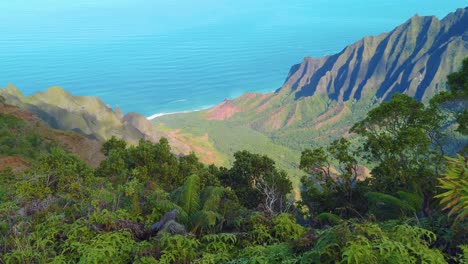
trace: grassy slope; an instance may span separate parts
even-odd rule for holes
[[[219,153],[221,165],[230,166],[233,159],[234,152],[241,150],[247,150],[256,153],[267,155],[276,161],[279,167],[285,169],[292,177],[294,183],[297,187],[299,183],[299,176],[303,174],[298,169],[300,153],[292,150],[286,147],[275,143],[266,135],[235,121],[229,122],[214,120],[206,120],[204,116],[205,112],[196,112],[179,115],[162,116],[153,121],[158,129],[173,130],[180,129],[182,134],[187,135],[186,139],[188,144],[195,143],[207,147],[213,151]],[[204,154],[199,152],[195,151],[202,160]]]

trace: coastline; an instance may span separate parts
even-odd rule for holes
[[[175,112],[162,113],[158,113],[145,118],[148,120],[153,120],[157,118],[162,116],[169,115],[185,113],[187,113],[196,112],[201,111],[206,109],[199,109],[195,110],[191,110]]]

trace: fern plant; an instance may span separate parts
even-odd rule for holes
[[[395,224],[395,222],[390,222],[380,225],[373,223],[354,223],[348,221],[319,233],[319,238],[316,244],[312,250],[303,254],[300,260],[304,263],[383,263],[446,263],[443,254],[437,249],[432,249],[431,246],[435,241],[436,237],[434,233],[425,229],[404,224]]]
[[[299,261],[294,255],[291,249],[287,243],[277,243],[272,245],[264,246],[257,246],[247,247],[242,250],[238,258],[227,263],[236,264],[259,264],[282,263],[298,263]]]
[[[213,234],[204,236],[201,241],[204,246],[203,251],[203,257],[196,262],[200,263],[225,263],[229,261],[236,252],[237,239],[236,235],[227,233],[221,233],[219,234]]]
[[[380,219],[392,219],[416,213],[417,209],[421,206],[413,201],[417,200],[416,195],[409,193],[405,192],[401,192],[400,198],[388,194],[376,192],[369,192],[367,195],[371,211]]]
[[[160,259],[160,263],[191,263],[197,258],[198,254],[198,250],[200,242],[192,238],[186,236],[165,234],[160,240],[161,245],[162,249],[162,254]]]
[[[191,175],[186,180],[183,186],[173,193],[173,199],[180,207],[182,214],[187,216],[185,223],[186,224],[191,227],[191,232],[197,233],[199,232],[214,231],[213,229],[224,217],[218,212],[222,196],[224,193],[224,188],[220,187],[207,186],[202,191],[201,186],[201,178],[197,175]]]
[[[443,176],[443,178],[438,179],[441,185],[439,187],[446,191],[434,197],[441,198],[440,203],[444,205],[444,210],[449,210],[449,217],[455,216],[455,223],[464,219],[468,216],[468,165],[468,159],[458,154],[456,158],[446,157],[448,165],[448,170]]]
[[[289,242],[290,241],[299,239],[306,231],[306,229],[300,225],[295,222],[293,218],[290,214],[283,213],[276,216],[273,220],[273,230],[275,237],[281,241]]]
[[[89,243],[79,243],[78,247],[78,251],[80,255],[79,263],[128,263],[131,259],[131,253],[135,245],[135,241],[133,239],[131,234],[127,231],[121,231],[119,232],[106,232],[93,237]]]

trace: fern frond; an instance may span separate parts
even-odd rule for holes
[[[186,180],[180,195],[180,205],[185,212],[190,215],[199,210],[200,206],[200,179],[198,175],[190,175]]]
[[[401,191],[397,191],[398,195],[401,201],[405,202],[408,206],[412,208],[413,209],[411,210],[416,212],[422,210],[423,198],[422,196],[414,193],[412,193]]]
[[[217,211],[219,207],[222,196],[224,192],[224,188],[222,187],[217,187],[209,186],[204,189],[202,195],[201,199],[203,202],[203,210],[210,211]]]
[[[338,216],[332,213],[329,213],[325,212],[316,216],[316,219],[321,222],[329,224],[334,225],[341,223],[343,220]]]
[[[458,154],[457,158],[446,157],[448,165],[448,171],[439,179],[440,185],[438,186],[446,191],[434,197],[437,198],[441,198],[440,203],[444,205],[444,210],[450,210],[447,216],[451,217],[456,215],[455,222],[456,223],[461,220],[466,218],[468,215],[468,172],[467,174],[468,166],[468,159]]]

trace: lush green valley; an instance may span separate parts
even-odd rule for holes
[[[407,95],[396,93],[387,101],[369,111],[364,118],[351,125],[352,141],[343,137],[296,154],[298,167],[305,176],[301,179],[301,201],[293,200],[293,185],[287,173],[268,156],[253,153],[256,149],[234,152],[232,164],[229,168],[203,164],[194,153],[187,155],[174,155],[168,140],[163,137],[156,143],[143,139],[133,145],[113,136],[100,146],[102,161],[94,168],[83,159],[83,150],[75,147],[90,139],[68,132],[67,137],[81,137],[80,141],[52,141],[54,133],[64,133],[49,128],[29,113],[9,104],[9,98],[0,97],[0,158],[13,157],[24,161],[24,168],[16,170],[17,164],[2,166],[0,173],[0,262],[7,263],[465,263],[468,259],[468,182],[466,149],[460,148],[458,156],[447,157],[443,146],[454,134],[447,133],[446,126],[453,127],[461,135],[465,135],[468,98],[468,57],[460,70],[448,76],[449,90],[437,95],[426,105]],[[232,139],[242,140],[244,130],[231,127]],[[370,178],[362,167],[362,163],[371,164]],[[261,144],[262,136],[258,136],[254,143]],[[273,154],[283,151],[272,147]],[[229,142],[223,146],[229,150]]]
[[[396,93],[406,94],[420,101],[427,103],[434,94],[446,89],[446,76],[460,68],[463,58],[468,56],[467,38],[468,8],[461,8],[440,20],[435,17],[425,17],[415,16],[390,32],[364,38],[346,47],[339,53],[321,58],[306,57],[301,63],[292,67],[282,87],[271,93],[263,94],[247,93],[237,98],[225,101],[210,109],[193,113],[185,113],[158,117],[152,121],[158,127],[163,127],[168,131],[175,131],[192,137],[179,137],[178,140],[197,147],[197,143],[189,140],[207,134],[206,143],[211,144],[212,151],[221,153],[225,162],[221,165],[230,165],[233,161],[232,154],[237,151],[247,149],[270,156],[283,169],[287,170],[297,183],[302,174],[299,170],[298,153],[305,149],[328,145],[335,139],[343,136],[350,137],[348,131],[353,124],[363,119],[369,110],[388,100]]]

